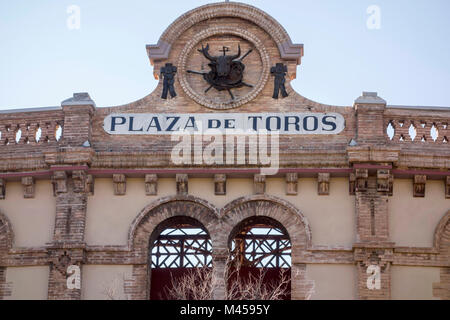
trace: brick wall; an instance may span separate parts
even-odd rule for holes
[[[306,275],[307,264],[345,264],[354,266],[358,277],[358,297],[362,299],[389,299],[391,295],[391,265],[401,265],[438,267],[442,269],[440,282],[434,285],[435,297],[448,298],[450,258],[448,253],[449,237],[444,221],[438,227],[433,248],[397,247],[389,234],[389,198],[395,178],[410,179],[416,197],[426,196],[426,180],[431,179],[442,181],[443,198],[450,199],[448,133],[449,109],[436,110],[393,108],[374,93],[365,93],[355,101],[354,106],[341,107],[325,105],[310,100],[293,91],[290,83],[297,75],[297,68],[303,54],[303,47],[292,43],[284,28],[268,15],[251,6],[235,3],[219,3],[201,7],[188,13],[169,27],[156,45],[146,47],[156,75],[167,62],[177,65],[181,74],[177,74],[175,84],[177,98],[161,100],[162,78],[154,92],[135,102],[117,107],[97,108],[87,93],[76,94],[62,103],[61,108],[0,113],[0,201],[4,200],[8,191],[8,182],[21,180],[24,187],[24,199],[33,197],[35,179],[52,179],[56,201],[56,215],[52,241],[44,246],[28,248],[14,248],[11,226],[0,215],[0,297],[8,294],[5,275],[6,266],[50,266],[48,299],[81,299],[81,289],[67,289],[68,266],[97,265],[133,265],[132,276],[125,281],[124,293],[131,299],[147,299],[150,283],[148,263],[149,240],[161,222],[176,214],[189,216],[198,220],[209,230],[213,241],[213,257],[218,270],[223,269],[228,252],[228,236],[243,219],[260,216],[270,217],[282,224],[290,235],[293,246],[292,298],[307,299],[314,284]],[[220,112],[206,102],[195,98],[191,89],[200,91],[203,85],[201,77],[188,77],[182,72],[187,68],[200,68],[205,59],[195,51],[202,41],[211,43],[213,48],[224,42],[234,49],[239,41],[243,50],[255,46],[255,52],[246,59],[249,80],[255,81],[255,95],[247,87],[236,93],[236,97],[250,95],[242,106],[235,106],[234,112],[251,113],[296,112],[341,113],[345,120],[345,130],[338,135],[280,136],[280,170],[277,177],[285,177],[291,194],[295,195],[295,178],[317,178],[320,197],[329,196],[330,178],[344,177],[349,179],[349,193],[355,195],[356,238],[352,247],[328,246],[314,246],[308,221],[298,208],[290,203],[267,194],[266,178],[260,175],[258,166],[245,164],[231,168],[224,166],[210,165],[182,166],[176,166],[169,160],[174,143],[169,136],[132,136],[108,135],[103,129],[103,118],[112,113],[197,113]],[[127,245],[88,246],[85,239],[87,204],[95,189],[95,178],[109,178],[118,198],[126,193],[127,177],[143,178],[152,174],[151,183],[156,184],[159,175],[176,180],[178,187],[171,197],[158,197],[139,214],[131,226]],[[217,208],[201,198],[189,196],[189,176],[213,177],[226,174],[224,184],[229,176],[253,179],[255,194],[232,201],[221,208]],[[289,96],[283,99],[273,100],[274,80],[266,70],[278,62],[288,66],[286,85]],[[381,289],[371,290],[367,286],[367,268],[373,265],[380,267]],[[405,141],[405,125],[417,123],[419,141]],[[439,130],[439,139],[434,143],[428,133],[434,124]],[[392,140],[388,136],[387,127],[390,123],[396,129]],[[223,286],[215,294],[215,298],[224,298]],[[58,140],[54,131],[62,127],[62,136]],[[36,142],[36,132],[40,129],[41,139]]]

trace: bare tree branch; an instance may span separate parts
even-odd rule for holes
[[[267,269],[260,269],[258,275],[249,274],[245,279],[242,275],[241,266],[234,262],[233,264],[227,263],[223,278],[227,287],[225,300],[281,300],[288,294],[287,290],[290,279],[287,269],[280,269],[279,280],[266,281]],[[213,268],[194,268],[184,275],[178,278],[172,278],[170,286],[165,288],[164,293],[167,298],[171,300],[212,300],[214,291],[220,283],[220,279],[215,273]]]

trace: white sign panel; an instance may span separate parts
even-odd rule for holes
[[[269,133],[278,131],[281,134],[338,134],[344,130],[345,126],[345,119],[341,114],[335,113],[258,113],[254,114],[244,113],[211,113],[207,114],[111,114],[104,118],[104,130],[108,133],[114,135],[158,135],[171,134],[182,130],[190,132],[204,132],[212,129],[219,130],[224,133],[228,130],[235,130],[252,131],[267,130]]]

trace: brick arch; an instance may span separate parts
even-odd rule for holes
[[[267,195],[255,195],[248,197],[243,197],[233,201],[220,210],[220,215],[223,225],[223,233],[229,236],[234,228],[247,218],[258,216],[265,216],[279,222],[287,231],[292,243],[293,249],[293,256],[296,249],[303,250],[311,246],[311,231],[309,223],[306,217],[293,205],[286,201],[276,197]]]
[[[12,226],[9,220],[5,215],[0,212],[0,253],[9,251],[12,247],[13,246],[14,236],[12,228]]]
[[[450,209],[440,221],[437,226],[435,232],[434,243],[434,247],[440,254],[440,261],[448,262],[450,258]],[[433,296],[445,300],[450,300],[450,267],[441,267],[440,274],[440,283],[433,283]]]
[[[298,64],[303,54],[303,45],[299,44],[293,44],[290,37],[281,24],[268,14],[261,10],[253,6],[241,3],[226,3],[220,2],[218,3],[208,4],[189,11],[181,16],[170,25],[165,31],[160,38],[157,45],[148,45],[147,50],[151,61],[167,59],[170,53],[171,48],[178,36],[194,25],[206,20],[221,17],[231,17],[245,19],[257,25],[268,33],[275,41],[279,49],[281,57],[288,60],[296,60]]]
[[[0,212],[0,259],[4,255],[6,255],[13,245],[14,237],[11,224],[9,220],[5,215]],[[6,282],[6,267],[0,267],[0,300],[4,299],[6,296],[10,296],[11,292],[10,288]]]
[[[255,195],[253,196],[245,197],[235,200],[220,210],[220,216],[222,224],[222,229],[221,233],[224,238],[222,243],[227,243],[227,247],[233,231],[244,221],[252,217],[267,217],[272,219],[281,224],[287,232],[291,242],[292,248],[291,259],[292,257],[291,276],[291,299],[296,300],[300,300],[309,299],[315,282],[306,279],[306,264],[301,262],[301,258],[306,250],[311,246],[311,232],[308,220],[295,206],[284,200],[268,195]]]
[[[163,221],[176,216],[186,216],[195,219],[203,225],[209,234],[212,234],[218,221],[218,211],[213,205],[202,199],[192,196],[183,196],[179,195],[162,198],[145,207],[134,220],[130,228],[128,239],[129,248],[133,250],[141,249],[148,250],[149,240],[153,232]]]
[[[450,251],[450,210],[449,210],[440,221],[437,226],[435,230],[434,241],[434,248],[438,250],[439,252],[444,253],[450,254],[449,249]]]
[[[193,196],[184,196],[179,195],[162,198],[145,207],[138,215],[133,222],[129,230],[128,243],[130,253],[134,260],[132,275],[124,284],[124,291],[128,299],[137,300],[142,300],[149,299],[150,295],[151,279],[151,269],[149,264],[151,239],[160,231],[158,228],[163,222],[173,217],[179,216],[192,218],[199,222],[211,236],[217,233],[214,228],[218,225],[218,210],[206,201]]]

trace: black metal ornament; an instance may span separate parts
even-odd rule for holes
[[[286,90],[285,85],[285,78],[288,70],[286,65],[285,65],[281,63],[277,63],[276,66],[272,67],[271,70],[271,74],[275,76],[274,83],[274,88],[273,99],[278,99],[279,95],[280,90],[283,98],[284,98],[288,96],[289,95]]]
[[[206,94],[212,87],[219,91],[227,90],[233,101],[235,98],[231,90],[232,89],[240,88],[244,86],[249,87],[253,87],[253,85],[248,84],[243,81],[245,66],[242,61],[254,50],[250,49],[246,54],[241,57],[241,49],[239,44],[238,47],[238,53],[234,55],[227,55],[225,54],[231,50],[229,48],[224,46],[222,50],[223,54],[222,56],[211,56],[209,53],[209,43],[205,48],[202,44],[202,49],[197,50],[204,55],[210,62],[208,65],[212,71],[208,72],[201,72],[189,70],[186,72],[194,74],[202,75],[204,79],[210,86],[205,91]]]
[[[163,78],[163,90],[161,98],[163,99],[167,99],[168,95],[169,92],[172,98],[173,98],[177,96],[174,86],[175,80],[175,76],[177,72],[177,67],[173,66],[173,64],[171,63],[166,63],[164,67],[162,67],[160,71],[161,75]]]

